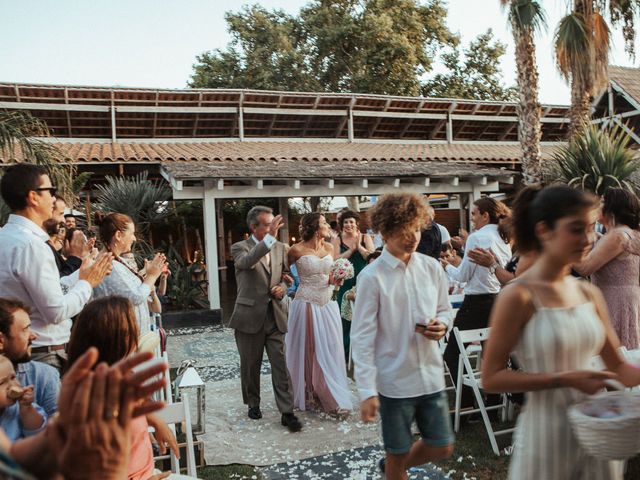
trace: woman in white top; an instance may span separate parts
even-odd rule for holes
[[[489,268],[473,263],[466,254],[457,268],[445,260],[441,260],[450,278],[460,283],[466,283],[464,290],[464,300],[456,315],[454,325],[461,330],[484,328],[488,326],[489,316],[496,296],[502,286],[496,275],[495,265]],[[482,248],[491,251],[497,260],[497,265],[504,267],[512,256],[507,229],[507,224],[510,219],[510,210],[501,202],[489,197],[482,197],[474,202],[471,217],[475,230],[467,239],[465,249],[468,252],[476,248]],[[444,353],[444,359],[453,378],[457,378],[459,353],[457,342],[449,341]],[[473,406],[473,395],[470,387],[463,387],[461,406],[465,408]]]
[[[153,260],[146,263],[146,273],[144,279],[120,257],[124,254],[130,252],[135,239],[135,226],[131,218],[127,215],[116,213],[104,214],[97,211],[95,221],[99,228],[99,235],[105,249],[114,255],[113,270],[94,290],[94,298],[115,295],[122,296],[130,300],[133,305],[142,335],[150,330],[150,321],[149,302],[155,294],[155,284],[167,264],[164,254],[156,254]]]
[[[596,215],[595,198],[563,185],[545,188],[534,196],[528,194],[539,187],[527,187],[520,195],[529,195],[531,202],[523,215],[514,218],[514,227],[517,244],[526,250],[540,252],[535,263],[515,281],[506,286],[499,295],[491,316],[491,332],[483,357],[482,383],[485,391],[502,392],[527,392],[526,407],[518,418],[509,475],[510,480],[550,480],[623,479],[619,463],[599,459],[588,454],[579,444],[568,421],[567,410],[569,406],[603,389],[607,378],[615,378],[627,386],[640,384],[640,370],[626,363],[618,352],[619,341],[610,323],[605,301],[597,287],[569,276],[570,266],[584,259],[594,240]],[[506,363],[513,351],[524,371],[507,370]],[[591,370],[592,358],[601,355],[608,372]]]

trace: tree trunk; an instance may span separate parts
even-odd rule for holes
[[[518,108],[519,124],[518,128],[520,145],[522,150],[522,171],[524,183],[528,185],[542,182],[542,172],[540,142],[542,134],[541,125],[541,109],[538,99],[539,86],[535,52],[534,33],[531,28],[519,29],[516,25],[512,25],[513,34],[516,45],[516,57],[519,92],[519,103]]]
[[[347,205],[349,209],[355,212],[359,212],[360,210],[360,197],[358,196],[349,196],[351,197],[346,197]]]
[[[583,64],[572,65],[571,92],[571,106],[569,114],[570,118],[569,134],[569,138],[572,139],[581,134],[590,121],[591,117],[591,104],[595,83],[593,65],[595,58],[594,46],[590,45],[589,51],[583,60]],[[593,25],[590,19],[593,14],[593,0],[574,0],[573,7],[573,11],[581,15],[586,19],[587,27],[593,34]],[[577,74],[580,70],[581,74]]]

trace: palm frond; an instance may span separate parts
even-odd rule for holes
[[[167,203],[171,196],[169,188],[163,183],[149,180],[147,172],[143,172],[133,177],[119,177],[105,176],[106,185],[95,185],[98,192],[97,199],[97,209],[106,212],[115,212],[125,214],[132,218],[138,230],[144,235],[149,229],[151,225],[164,220],[170,213]]]
[[[508,16],[511,27],[520,30],[530,29],[536,32],[546,29],[547,23],[546,14],[540,3],[535,0],[501,0],[502,6],[508,9]]]
[[[603,130],[594,125],[590,125],[567,145],[557,148],[553,156],[555,161],[554,172],[556,179],[568,185],[601,194],[610,186],[623,187],[633,189],[631,179],[634,174],[640,171],[640,162],[634,158],[634,151],[629,148],[631,137],[618,126]]]
[[[591,40],[588,26],[585,18],[581,13],[572,12],[561,19],[555,34],[554,41],[557,68],[562,76],[566,81],[577,81],[581,84],[586,84],[589,80],[588,71],[581,66],[592,64],[592,55]]]

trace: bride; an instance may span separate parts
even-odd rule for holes
[[[303,240],[291,248],[288,253],[289,266],[295,264],[300,278],[300,285],[289,308],[288,331],[285,339],[286,345],[286,360],[293,386],[294,396],[294,405],[301,410],[323,411],[332,414],[343,414],[352,408],[350,391],[347,382],[345,362],[342,346],[342,328],[340,314],[337,303],[331,300],[333,290],[338,283],[330,274],[334,253],[332,245],[324,240],[329,235],[329,225],[321,213],[311,213],[303,216],[301,220],[300,233]]]

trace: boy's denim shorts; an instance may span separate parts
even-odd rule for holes
[[[439,447],[450,445],[454,443],[454,437],[450,421],[447,392],[442,391],[436,393],[410,398],[391,398],[379,395],[382,434],[385,451],[391,454],[401,454],[408,453],[413,443],[412,439],[411,426],[415,418],[423,442],[430,446]]]

